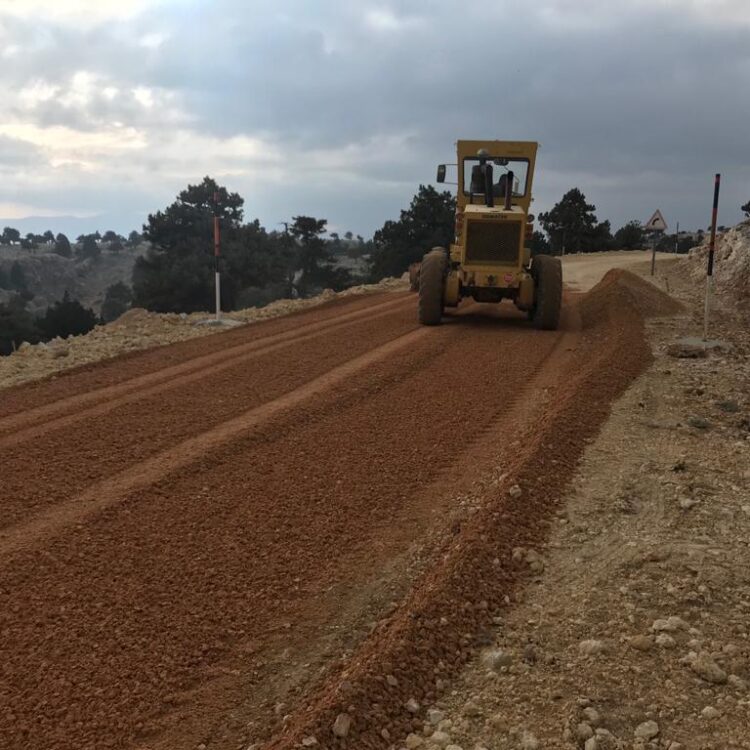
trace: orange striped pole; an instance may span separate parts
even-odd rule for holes
[[[215,279],[215,312],[216,320],[220,321],[221,317],[220,298],[220,225],[218,201],[219,201],[219,193],[214,191],[214,215],[213,219],[214,239]]]

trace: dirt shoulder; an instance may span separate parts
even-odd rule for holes
[[[300,312],[323,304],[346,300],[351,297],[389,291],[406,291],[409,281],[389,278],[376,284],[356,286],[338,293],[328,290],[314,297],[302,299],[281,299],[259,308],[248,308],[223,314],[223,325],[211,325],[211,313],[153,313],[140,308],[131,309],[114,322],[97,326],[87,334],[65,339],[56,338],[49,342],[35,345],[22,344],[17,352],[7,357],[0,357],[0,389],[46,378],[63,371],[134,352],[184,341],[226,331],[238,326],[256,323]]]
[[[750,747],[750,546],[750,356],[750,337],[732,302],[719,299],[712,334],[731,346],[706,358],[675,358],[666,352],[676,338],[701,331],[701,297],[683,262],[658,262],[657,282],[687,306],[683,315],[652,319],[646,326],[655,361],[613,406],[611,418],[586,450],[575,479],[562,502],[545,547],[513,550],[513,557],[527,572],[527,584],[497,617],[485,649],[463,672],[452,693],[426,712],[424,728],[410,737],[407,746],[470,748],[584,748],[590,750],[621,748],[717,749]],[[629,268],[647,277],[648,262]]]

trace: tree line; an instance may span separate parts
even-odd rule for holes
[[[222,309],[231,310],[251,304],[269,290],[277,297],[308,296],[328,287],[339,291],[354,282],[354,274],[337,263],[335,250],[344,244],[338,236],[329,240],[325,238],[327,220],[307,216],[295,216],[283,229],[268,231],[256,220],[244,222],[244,200],[238,193],[230,192],[207,176],[200,184],[187,186],[172,204],[148,217],[142,234],[150,246],[145,255],[137,259],[133,271],[133,305],[159,312],[191,312],[211,309],[213,305],[213,276],[216,262],[213,256],[214,217],[218,217],[221,234],[220,270],[222,274]]]
[[[54,234],[50,229],[39,235],[31,232],[22,237],[20,231],[12,227],[6,226],[0,234],[0,246],[12,246],[16,245],[23,249],[31,250],[40,249],[49,250],[63,257],[84,259],[100,257],[102,246],[113,252],[119,252],[127,248],[137,247],[144,240],[140,232],[132,231],[127,238],[111,230],[106,231],[103,235],[97,231],[93,233],[79,235],[73,244],[64,233]]]
[[[23,341],[32,344],[57,338],[65,338],[86,333],[92,329],[99,321],[93,310],[83,307],[77,300],[71,299],[67,291],[61,300],[48,307],[44,314],[35,317],[28,311],[25,299],[20,295],[15,295],[6,303],[0,303],[0,355],[10,355]]]
[[[23,248],[44,245],[64,257],[97,262],[103,248],[116,252],[146,243],[146,253],[136,259],[130,287],[124,281],[107,289],[100,319],[107,323],[133,305],[157,312],[190,312],[213,309],[213,251],[214,216],[219,218],[221,233],[222,310],[267,303],[278,297],[308,297],[328,287],[338,291],[354,283],[376,282],[385,277],[400,276],[431,247],[453,242],[456,200],[452,193],[422,185],[397,220],[387,220],[370,241],[350,233],[327,232],[327,219],[298,215],[278,229],[266,230],[258,220],[244,221],[244,199],[207,176],[201,183],[187,186],[168,207],[149,215],[142,232],[132,231],[127,238],[112,231],[80,235],[72,244],[64,234],[20,235],[19,231],[7,226],[0,236],[0,245],[20,244]],[[647,239],[640,221],[630,221],[613,232],[609,220],[598,220],[595,207],[579,188],[570,188],[549,211],[540,213],[531,244],[532,253],[560,254],[643,247]],[[51,320],[33,319],[24,309],[30,293],[20,264],[16,261],[5,275],[0,268],[0,287],[15,293],[10,302],[0,306],[0,350],[5,353],[23,340],[42,340],[53,331],[82,331],[83,325],[53,327],[56,319],[83,321],[91,327],[98,319],[91,310],[72,311],[78,303],[67,295],[48,311]],[[659,239],[657,249],[685,252],[695,243],[692,237],[664,236]],[[741,208],[750,217],[750,202]],[[14,327],[8,322],[17,318],[21,321]]]

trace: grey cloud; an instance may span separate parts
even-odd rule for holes
[[[392,15],[408,19],[401,29],[376,30],[366,24],[366,12],[377,5],[289,2],[282,11],[265,4],[224,1],[161,7],[129,22],[84,31],[35,23],[33,29],[16,28],[15,35],[32,40],[20,64],[0,76],[17,86],[40,75],[62,83],[79,69],[95,70],[125,88],[143,85],[171,90],[197,131],[216,136],[261,135],[293,156],[303,150],[354,146],[351,173],[358,175],[357,148],[365,150],[384,136],[409,136],[407,155],[397,159],[385,152],[374,166],[363,160],[355,195],[349,182],[344,189],[333,176],[317,186],[314,200],[300,183],[281,191],[267,190],[256,203],[274,221],[309,206],[338,224],[369,232],[407,203],[418,183],[432,180],[435,162],[449,160],[457,137],[495,137],[539,140],[542,144],[537,182],[537,210],[547,207],[567,188],[576,183],[616,226],[633,217],[644,219],[658,204],[668,216],[696,226],[704,224],[706,197],[714,171],[725,173],[724,220],[739,218],[738,204],[750,198],[750,150],[747,145],[750,99],[746,94],[750,65],[747,27],[705,26],[679,12],[656,7],[621,13],[608,23],[558,27],[543,14],[544,2],[537,4],[538,14],[514,12],[510,3],[458,7],[449,2],[410,3],[391,3]],[[38,108],[39,123],[93,128],[112,118],[167,131],[169,127],[125,99],[110,103],[98,98],[83,112],[68,111],[53,103]],[[145,50],[137,41],[154,30],[167,36],[159,49]],[[183,186],[171,185],[170,196]]]
[[[17,170],[21,168],[37,167],[43,164],[44,160],[38,148],[26,142],[5,136],[0,135],[0,172]]]

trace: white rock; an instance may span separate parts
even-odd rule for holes
[[[653,638],[651,636],[643,635],[637,635],[630,638],[629,641],[630,646],[635,649],[644,652],[652,649],[654,642]]]
[[[430,739],[430,743],[439,747],[445,748],[449,744],[451,739],[449,734],[441,730],[437,730],[431,735]]]
[[[520,746],[521,750],[537,750],[541,747],[539,741],[532,733],[525,731],[521,738]]]
[[[420,705],[414,698],[410,698],[405,704],[405,708],[411,713],[416,713],[419,711]]]
[[[584,750],[598,750],[599,745],[597,737],[590,737],[584,744]]]
[[[707,706],[701,711],[701,715],[706,719],[715,719],[720,717],[720,713],[717,709],[712,706]]]
[[[591,726],[596,727],[601,723],[601,717],[599,713],[595,708],[591,707],[587,707],[583,709],[582,713],[585,719]]]
[[[301,744],[305,747],[315,747],[318,743],[316,737],[312,736],[307,736],[302,739]]]
[[[408,750],[413,750],[420,747],[424,744],[424,739],[418,735],[412,733],[407,736],[405,741],[405,745]]]
[[[675,616],[671,616],[666,619],[656,619],[650,628],[656,632],[675,632],[679,630],[689,630],[690,626],[686,621],[679,617]]]
[[[693,672],[703,679],[714,684],[722,684],[726,683],[728,679],[727,675],[709,654],[705,652],[701,652],[689,661],[689,666]]]
[[[386,682],[389,686],[394,687],[398,686],[398,680],[392,675],[390,674],[386,676]]]
[[[451,744],[446,747],[446,750],[464,750],[461,746],[453,744]]]
[[[579,642],[579,651],[582,655],[589,656],[598,654],[605,650],[603,641],[594,639],[590,639]]]
[[[351,725],[351,717],[346,713],[340,713],[337,717],[333,725],[332,730],[333,734],[338,737],[343,738],[348,735]]]
[[[660,633],[655,640],[657,645],[663,648],[671,649],[676,646],[676,642],[674,638],[666,633]]]
[[[428,709],[426,714],[427,720],[431,725],[436,726],[445,718],[444,714],[440,709],[433,708]]]
[[[482,664],[488,669],[496,671],[503,667],[507,667],[511,665],[513,660],[511,655],[507,652],[497,649],[488,649],[483,651],[480,658]]]
[[[660,731],[657,722],[650,720],[640,724],[635,731],[635,737],[645,739],[650,740],[658,736]]]
[[[532,572],[539,574],[544,571],[544,560],[534,549],[528,549],[526,556],[526,562],[529,566]]]
[[[668,625],[670,625],[670,629],[674,631],[679,630],[690,631],[690,624],[683,619],[677,616],[671,616],[667,618]]]
[[[519,498],[522,494],[522,490],[519,485],[515,484],[508,491],[509,496],[513,498]]]
[[[479,716],[482,714],[480,707],[472,701],[467,701],[464,705],[462,710],[462,714],[467,717],[471,717],[471,718]]]

